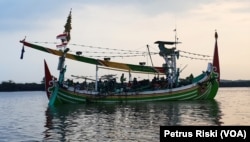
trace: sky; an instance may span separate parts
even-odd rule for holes
[[[22,44],[18,42],[26,37],[26,41],[47,42],[59,42],[55,37],[63,32],[65,23],[70,10],[72,8],[72,24],[71,39],[70,43],[107,48],[133,50],[137,49],[143,51],[147,50],[146,45],[150,45],[150,51],[158,52],[158,47],[153,43],[158,40],[170,41],[174,41],[176,35],[181,43],[177,46],[177,50],[212,56],[215,43],[214,34],[216,29],[219,35],[218,44],[220,60],[221,79],[234,80],[250,80],[250,74],[250,1],[248,0],[156,0],[128,0],[124,1],[118,0],[47,0],[40,1],[28,0],[23,1],[9,0],[0,0],[0,5],[1,9],[0,16],[0,34],[1,42],[0,63],[1,67],[0,76],[0,81],[13,81],[17,83],[40,83],[44,75],[44,68],[43,61],[46,60],[53,75],[58,76],[57,66],[59,57],[25,47],[24,59],[20,60]],[[212,60],[198,60],[187,58],[180,58],[176,66],[183,69],[180,77],[184,78],[192,73],[198,75],[207,68],[207,64]],[[95,76],[95,67],[87,64],[69,60],[66,60],[67,70],[66,77],[70,78],[71,75]],[[149,65],[151,65],[148,56],[125,59],[118,57],[110,60],[115,61],[133,63],[137,64],[141,61],[145,61]],[[154,66],[162,66],[164,60],[154,54],[153,59]],[[187,56],[195,58],[203,58],[198,56],[181,52],[181,56]],[[100,70],[100,75],[114,73],[111,71]],[[84,50],[85,47],[68,47],[72,50]],[[57,45],[46,45],[55,50]],[[133,75],[140,78],[140,75],[136,74]],[[177,31],[175,35],[174,28]]]

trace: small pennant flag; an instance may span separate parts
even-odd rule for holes
[[[67,44],[67,42],[63,42],[62,44],[58,45],[55,46],[58,48],[62,48],[66,46]]]
[[[71,28],[72,30],[71,22],[72,18],[71,13],[71,9],[70,12],[67,18],[67,19],[66,23],[64,27],[65,27],[64,33],[67,33],[67,41],[69,42],[71,38],[70,34]]]
[[[20,59],[23,59],[24,51],[25,53],[24,47],[23,45],[21,52],[21,56]]]
[[[66,23],[64,27],[65,27],[65,29],[63,33],[64,34],[60,34],[56,36],[56,38],[61,40],[61,44],[60,45],[56,45],[57,48],[65,48],[65,47],[70,40],[71,36],[70,38],[70,30],[72,29],[71,24],[71,18],[72,20],[71,13],[71,9],[67,19]]]
[[[66,40],[67,38],[67,34],[65,33],[61,34],[60,34],[56,36],[57,39]]]

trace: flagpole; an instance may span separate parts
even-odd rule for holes
[[[98,81],[97,83],[98,79],[98,65],[96,63],[96,76],[95,87],[95,91],[98,91]]]

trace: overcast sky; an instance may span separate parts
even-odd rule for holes
[[[19,1],[13,0],[0,0],[0,5],[1,9],[0,16],[0,33],[1,43],[0,62],[1,68],[0,77],[0,81],[6,81],[11,80],[18,83],[31,82],[39,83],[42,79],[44,75],[44,71],[43,60],[46,59],[52,73],[57,76],[58,74],[57,67],[58,57],[29,48],[25,47],[24,59],[20,60],[22,45],[18,42],[26,36],[26,41],[57,42],[56,36],[62,33],[69,12],[72,7],[72,36],[71,43],[95,46],[106,48],[113,48],[133,50],[135,49],[146,50],[146,44],[150,45],[150,50],[154,52],[158,50],[157,46],[153,43],[158,40],[174,40],[175,34],[173,31],[177,27],[177,35],[181,44],[176,48],[179,50],[195,53],[203,54],[212,56],[215,42],[214,35],[216,29],[219,36],[218,43],[220,58],[221,78],[233,80],[242,79],[250,79],[250,0],[142,0],[128,0],[124,1],[118,0],[47,0],[40,1],[30,0]],[[177,65],[180,69],[186,67],[182,72],[181,78],[191,74],[197,75],[206,69],[208,61],[185,58],[180,58]],[[73,75],[90,75],[94,76],[95,67],[90,65],[73,61],[67,60],[67,76]],[[126,61],[137,64],[142,60],[148,61],[148,57],[139,57],[134,60],[130,59],[120,58],[110,59],[113,61]],[[164,60],[154,55],[153,58],[154,65],[161,66]],[[198,58],[202,58],[195,56],[182,53],[180,55]],[[56,45],[49,45],[50,48],[56,49]],[[108,71],[102,71],[100,74],[111,73]],[[70,47],[72,51],[75,47]]]

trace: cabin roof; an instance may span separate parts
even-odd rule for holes
[[[155,44],[162,44],[166,45],[164,44],[168,45],[172,45],[181,43],[182,42],[169,41],[156,41]]]

